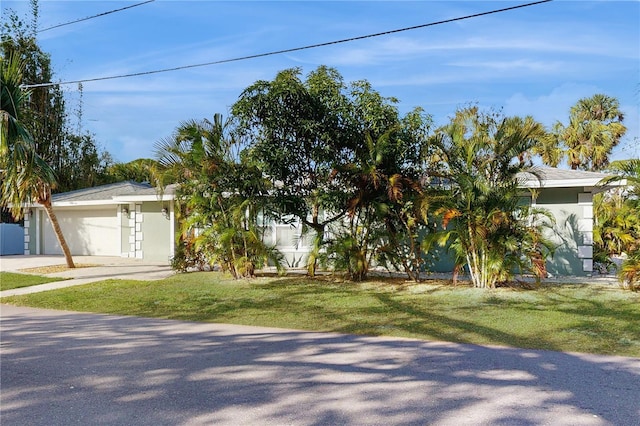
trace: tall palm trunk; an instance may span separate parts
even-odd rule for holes
[[[68,268],[76,268],[70,250],[62,232],[59,223],[55,214],[53,210],[51,202],[49,196],[39,201],[44,207],[57,239],[65,257],[66,263]]]

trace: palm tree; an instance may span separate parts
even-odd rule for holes
[[[530,215],[522,208],[518,177],[524,171],[533,171],[529,162],[524,160],[530,150],[546,133],[544,127],[530,118],[510,117],[504,118],[495,114],[482,114],[474,106],[457,112],[451,123],[439,129],[431,139],[437,148],[444,167],[442,175],[438,177],[444,186],[443,194],[438,198],[440,205],[438,212],[442,218],[443,233],[440,239],[442,245],[450,242],[457,258],[466,265],[475,287],[494,287],[500,281],[505,281],[512,276],[514,267],[525,268],[535,273],[541,257],[545,255],[546,242],[539,228],[531,224]],[[527,255],[528,266],[521,260]]]
[[[617,99],[601,94],[597,94],[589,98],[580,99],[570,110],[569,124],[565,126],[560,123],[556,124],[554,132],[559,141],[563,143],[566,149],[567,161],[571,169],[594,170],[601,170],[608,165],[611,151],[617,145],[626,131],[626,127],[622,123],[624,118]]]
[[[640,251],[637,251],[631,255],[624,261],[618,274],[618,276],[622,284],[622,286],[634,291],[640,290]]]
[[[633,290],[640,288],[640,159],[616,160],[609,165],[608,170],[616,173],[604,179],[599,184],[604,185],[625,181],[626,187],[604,197],[596,205],[596,225],[594,231],[594,240],[597,252],[602,253],[606,259],[612,254],[620,254],[624,253],[628,256],[623,262],[619,271],[619,278],[623,285]]]
[[[552,167],[558,167],[566,154],[561,142],[559,135],[561,133],[562,123],[556,123],[552,131],[548,133],[545,137],[541,138],[537,144],[532,149],[532,153],[540,156],[540,158],[545,165]]]
[[[176,193],[180,218],[181,233],[178,242],[178,255],[174,262],[174,268],[185,269],[192,266],[217,265],[237,278],[254,276],[254,269],[263,266],[269,259],[279,268],[282,260],[276,251],[264,244],[262,237],[263,229],[258,226],[258,216],[262,213],[260,201],[266,198],[266,181],[258,169],[247,160],[247,156],[235,152],[237,145],[227,130],[221,115],[215,114],[214,120],[190,121],[182,123],[171,138],[162,140],[155,145],[158,162],[157,179],[161,185],[168,181],[179,185]]]
[[[40,204],[44,207],[63,252],[68,268],[75,268],[71,253],[62,233],[51,203],[51,190],[56,184],[56,177],[50,166],[37,154],[35,144],[30,134],[20,120],[22,109],[29,94],[20,87],[22,79],[21,64],[12,57],[8,59],[0,57],[1,91],[1,119],[0,166],[2,183],[1,185],[0,204],[5,207],[9,207],[12,214],[16,219],[23,217],[23,205],[35,202]]]
[[[600,182],[601,185],[605,185],[616,182],[626,181],[628,193],[634,196],[638,199],[640,199],[640,159],[636,158],[637,159],[618,160],[611,163],[606,169],[614,173],[615,174],[604,179]]]

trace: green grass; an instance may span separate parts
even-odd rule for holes
[[[516,290],[512,289],[482,290],[464,286],[452,287],[436,281],[417,285],[396,281],[375,281],[359,284],[300,277],[263,277],[253,280],[233,280],[216,273],[180,274],[165,280],[148,282],[111,280],[98,283],[35,294],[2,298],[3,303],[58,309],[177,319],[183,320],[228,323],[372,335],[383,335],[480,344],[490,344],[526,348],[622,355],[640,357],[640,294],[598,285],[549,285],[536,290]]]
[[[63,280],[65,278],[52,278],[41,276],[7,272],[0,272],[0,291],[37,285],[52,282]]]

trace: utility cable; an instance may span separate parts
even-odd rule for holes
[[[140,76],[181,70],[253,59],[321,47],[339,44],[407,31],[453,22],[484,16],[550,2],[554,0],[542,0],[534,2],[475,14],[408,27],[366,35],[298,47],[239,57],[208,62],[204,63],[180,66],[171,68],[110,76],[68,81],[57,83],[51,83],[53,82],[25,85],[21,86],[24,88],[32,88],[83,83]]]
[[[121,8],[109,11],[83,18],[68,22],[41,29],[35,32],[40,33],[46,31],[64,26],[92,19],[121,11],[153,2],[156,0],[148,0],[146,1],[131,5]]]

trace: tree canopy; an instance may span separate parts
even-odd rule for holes
[[[106,169],[112,162],[111,156],[100,147],[91,133],[81,131],[81,124],[74,130],[70,123],[71,119],[62,89],[56,85],[34,88],[23,104],[22,123],[32,136],[37,152],[50,166],[57,177],[58,184],[54,190],[62,192],[88,187],[107,182]],[[0,54],[6,58],[15,57],[21,62],[23,70],[23,82],[30,85],[55,81],[55,75],[51,63],[51,56],[42,50],[36,37],[39,14],[37,0],[31,0],[32,12],[31,21],[27,24],[12,12],[3,15],[0,39]],[[81,120],[81,104],[77,120]]]
[[[569,121],[566,125],[559,121],[554,126],[548,137],[543,139],[533,151],[540,155],[545,164],[555,167],[565,160],[571,169],[589,170],[595,171],[604,169],[609,163],[612,150],[616,147],[627,130],[623,123],[624,118],[617,99],[603,94],[596,94],[591,97],[580,99],[570,110]]]

